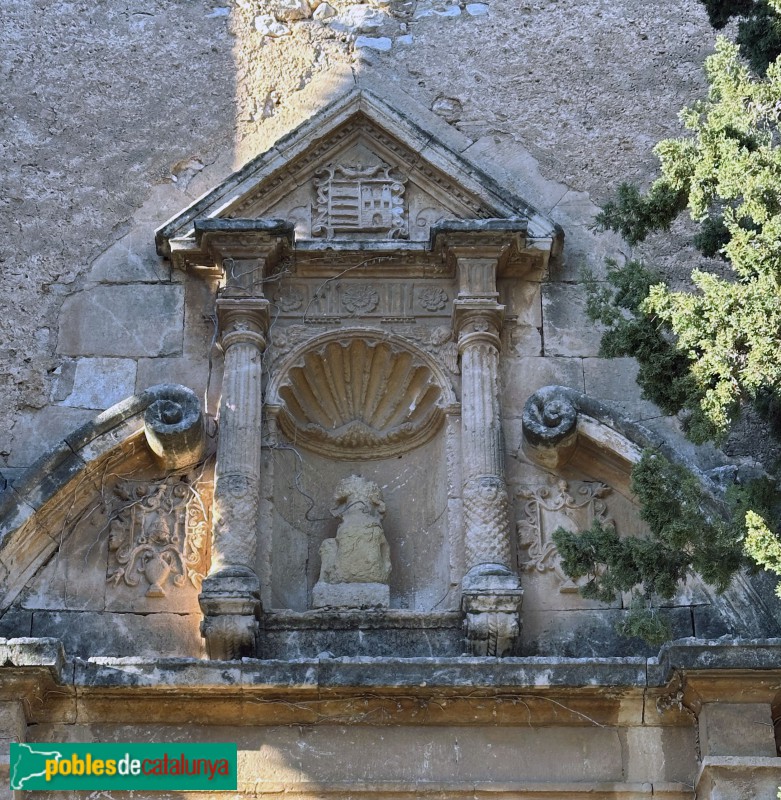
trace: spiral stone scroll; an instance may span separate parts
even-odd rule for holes
[[[193,391],[183,385],[170,384],[159,387],[158,398],[147,407],[144,418],[144,429],[147,442],[158,461],[167,469],[181,469],[196,463],[202,458],[205,444],[203,419],[198,398]]]
[[[568,387],[552,385],[537,390],[526,402],[522,417],[524,450],[536,462],[549,469],[555,469],[584,458],[592,463],[594,458],[620,463],[628,470],[639,459],[642,449],[649,447],[659,450],[673,461],[679,457],[661,438],[641,425],[626,419],[613,407]]]
[[[528,442],[537,446],[556,446],[561,444],[576,432],[578,410],[561,386],[546,386],[534,393],[527,401],[523,411],[522,420],[524,435]]]

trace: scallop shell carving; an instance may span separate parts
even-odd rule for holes
[[[355,339],[348,342],[335,341],[305,353],[298,364],[291,368],[278,391],[283,405],[278,422],[286,435],[299,445],[333,458],[354,459],[385,458],[408,450],[426,441],[436,433],[445,416],[438,402],[442,393],[428,366],[414,355],[387,342],[374,342]]]

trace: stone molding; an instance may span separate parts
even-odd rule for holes
[[[197,266],[200,258],[194,245],[193,225],[196,220],[211,220],[219,217],[244,218],[264,218],[289,194],[291,185],[315,184],[317,170],[338,168],[342,153],[360,141],[381,163],[391,165],[407,179],[407,187],[414,183],[442,208],[417,208],[414,219],[416,228],[441,224],[442,216],[458,219],[514,219],[519,232],[522,220],[525,227],[519,252],[527,266],[538,259],[543,270],[551,250],[559,247],[561,231],[546,217],[521,198],[509,194],[478,166],[438,138],[439,128],[427,131],[420,127],[424,120],[418,120],[416,128],[409,125],[403,109],[394,109],[367,88],[357,87],[321,110],[316,116],[289,133],[281,143],[257,157],[226,179],[223,183],[156,231],[157,251],[164,256],[172,256],[178,267]],[[298,207],[290,209],[291,227],[297,220]],[[388,230],[389,235],[402,228],[393,225]],[[315,218],[320,203],[315,199]]]

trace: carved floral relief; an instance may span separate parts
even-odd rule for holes
[[[341,301],[344,307],[352,314],[365,314],[371,312],[377,307],[380,298],[378,292],[371,286],[359,284],[353,284],[346,287],[341,293]]]
[[[209,566],[209,545],[208,504],[201,498],[196,474],[174,475],[160,480],[141,483],[129,480],[120,481],[115,488],[110,510],[108,583],[115,585],[124,584],[131,587],[142,586],[146,598],[162,598],[188,583],[198,590]]]
[[[609,514],[605,498],[612,492],[611,488],[601,483],[583,483],[560,480],[553,485],[520,490],[516,497],[523,501],[520,517],[517,522],[521,567],[526,571],[553,572],[558,581],[561,593],[576,592],[579,586],[565,575],[561,567],[559,552],[551,537],[554,531],[560,527],[573,531],[586,530],[596,519],[604,525],[615,525]]]
[[[443,289],[439,287],[429,286],[421,289],[418,296],[418,300],[422,308],[431,312],[435,312],[441,310],[447,305],[449,298],[447,292]]]

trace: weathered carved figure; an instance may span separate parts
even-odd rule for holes
[[[335,504],[330,513],[342,519],[335,538],[324,540],[320,548],[321,562],[320,578],[313,591],[313,603],[315,607],[335,606],[350,607],[387,606],[389,602],[388,580],[391,570],[390,551],[381,523],[386,508],[378,484],[354,475],[340,481],[334,495]]]

